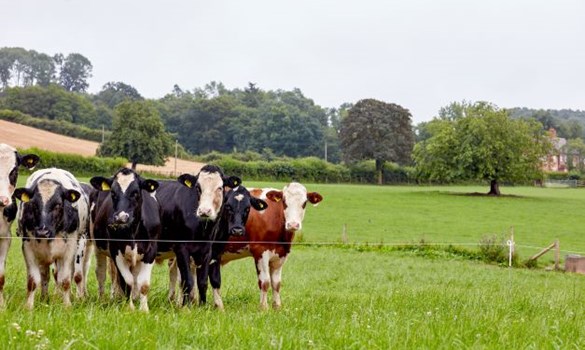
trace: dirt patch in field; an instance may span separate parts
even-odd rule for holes
[[[76,154],[84,156],[94,156],[98,147],[98,143],[94,142],[61,135],[38,129],[11,122],[0,120],[0,143],[5,143],[17,148],[26,148],[35,147],[50,151],[62,153]],[[188,173],[197,174],[204,164],[196,162],[188,161],[171,157],[167,161],[165,166],[150,166],[138,164],[137,169],[140,172],[147,171],[168,176],[176,176],[176,174]]]

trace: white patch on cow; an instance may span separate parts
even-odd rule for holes
[[[243,194],[239,194],[234,197],[237,201],[241,202],[244,198],[244,195]]]
[[[67,171],[55,168],[37,170],[27,179],[26,188],[32,189],[39,184],[42,188],[46,182],[46,188],[37,190],[46,198],[51,197],[51,188],[59,184],[66,190],[77,190],[82,197],[70,205],[77,209],[78,219],[77,230],[66,236],[64,232],[56,232],[57,238],[49,241],[43,240],[39,242],[35,240],[30,240],[23,245],[23,249],[27,263],[28,276],[36,274],[40,267],[49,262],[54,262],[58,273],[57,283],[61,285],[66,282],[71,282],[72,273],[78,240],[78,236],[85,234],[89,223],[89,201],[87,195],[73,175]],[[70,305],[70,289],[63,290],[63,301],[65,305]],[[34,300],[34,292],[27,295],[27,307],[33,308]],[[18,217],[19,223],[22,219],[23,205],[21,201],[19,205]],[[21,236],[27,233],[20,232]]]
[[[46,204],[54,195],[58,185],[51,180],[43,180],[38,183],[37,188],[42,200],[43,204]]]
[[[301,183],[293,182],[283,188],[283,199],[286,203],[286,207],[284,211],[285,217],[285,228],[288,230],[297,231],[302,229],[302,222],[304,218],[305,212],[304,206],[307,200],[307,190]]]
[[[198,176],[198,183],[201,189],[201,194],[198,208],[196,213],[198,217],[207,217],[210,221],[215,221],[221,208],[223,201],[223,181],[218,172],[208,173],[210,172],[201,171]]]
[[[133,286],[134,279],[127,260],[125,254],[119,251],[117,256],[115,258],[116,265],[125,282],[130,286]]]
[[[137,267],[136,282],[135,284],[136,288],[136,292],[139,293],[140,299],[140,310],[145,312],[149,311],[147,299],[147,294],[150,287],[150,283],[152,270],[154,265],[153,263],[148,264],[146,263],[140,262]]]
[[[9,177],[10,174],[15,167],[16,163],[16,150],[12,147],[8,145],[4,144],[0,144],[0,200],[6,200],[9,206],[12,202],[11,198],[14,191],[14,186],[10,184]]]
[[[278,256],[272,251],[267,250],[262,253],[262,257],[258,260],[257,264],[258,278],[260,289],[260,304],[263,309],[268,309],[268,302],[267,298],[268,290],[270,286],[271,282],[270,275],[270,261],[274,256]]]
[[[116,179],[121,188],[122,193],[126,193],[127,190],[131,183],[136,180],[135,175],[132,173],[126,175],[122,173],[118,173]]]

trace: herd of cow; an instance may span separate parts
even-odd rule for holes
[[[145,179],[130,169],[122,168],[111,177],[92,177],[89,184],[81,183],[68,171],[55,168],[36,170],[27,180],[25,187],[16,188],[19,165],[32,170],[40,160],[35,154],[21,155],[10,145],[0,144],[0,289],[0,305],[4,305],[5,264],[11,240],[11,223],[17,220],[17,235],[22,238],[22,249],[27,270],[27,289],[26,308],[34,308],[35,292],[40,286],[42,298],[47,298],[52,265],[54,279],[62,294],[64,305],[71,305],[70,291],[72,282],[76,284],[77,297],[82,298],[87,294],[87,278],[93,251],[96,257],[96,273],[99,295],[103,297],[108,266],[112,277],[112,293],[124,292],[132,309],[134,299],[140,299],[140,310],[148,311],[147,297],[150,287],[151,273],[155,263],[170,259],[170,297],[174,297],[176,281],[180,277],[183,305],[190,304],[194,298],[194,279],[197,284],[199,303],[205,304],[209,279],[213,290],[214,304],[222,310],[220,267],[232,260],[250,256],[254,258],[260,292],[260,308],[268,309],[268,291],[272,287],[272,303],[275,308],[281,307],[280,291],[282,267],[287,258],[295,232],[301,229],[307,202],[316,205],[324,198],[317,192],[308,192],[302,184],[293,181],[282,189],[245,189],[238,177],[224,175],[219,166],[205,165],[197,175],[182,174],[177,181]]]

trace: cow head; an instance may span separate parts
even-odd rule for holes
[[[227,226],[227,231],[230,235],[241,236],[245,235],[245,226],[249,215],[250,207],[252,207],[258,211],[264,211],[269,205],[264,201],[258,198],[251,196],[248,190],[242,186],[238,186],[225,192],[225,202],[222,214],[222,219]]]
[[[179,177],[177,181],[190,188],[195,188],[199,199],[198,206],[196,210],[196,216],[201,219],[206,220],[215,221],[220,213],[223,204],[224,196],[224,187],[234,188],[241,183],[240,178],[233,176],[229,177],[225,176],[219,167],[211,165],[205,165],[196,177],[189,174],[184,174]]]
[[[66,189],[59,183],[49,179],[39,181],[33,188],[17,188],[14,192],[14,196],[22,201],[22,214],[19,224],[22,231],[23,229],[27,236],[38,238],[53,238],[60,233],[69,233],[77,230],[78,220],[77,208],[72,206],[81,196],[80,192]]]
[[[284,187],[283,191],[277,191],[273,190],[266,193],[267,200],[268,199],[275,202],[283,201],[285,221],[285,229],[288,231],[296,231],[301,230],[307,201],[315,206],[324,199],[318,192],[312,192],[308,193],[305,187],[301,183],[293,182]]]
[[[112,178],[107,178],[99,176],[93,177],[90,181],[91,185],[96,189],[100,191],[109,191],[112,202],[112,214],[108,219],[108,228],[116,230],[119,229],[130,229],[133,233],[141,218],[141,214],[143,197],[143,190],[153,195],[159,185],[157,181],[149,179],[143,179],[131,169],[125,168],[121,168]]]
[[[39,162],[39,158],[36,154],[21,155],[11,146],[4,144],[0,144],[0,210],[4,207],[6,207],[12,204],[12,196],[15,189],[18,175],[18,169],[19,165],[25,166],[27,168],[32,169]]]

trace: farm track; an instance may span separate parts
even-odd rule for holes
[[[79,139],[50,132],[11,122],[0,120],[0,142],[9,144],[17,148],[26,148],[35,147],[50,151],[62,153],[76,154],[84,156],[94,156],[99,144],[96,142]],[[172,176],[175,171],[175,158],[170,157],[164,166],[156,166],[138,165],[136,169],[140,172],[146,171],[168,176]],[[177,159],[176,166],[176,170],[177,174],[188,173],[198,173],[201,167],[205,164],[186,160]]]

